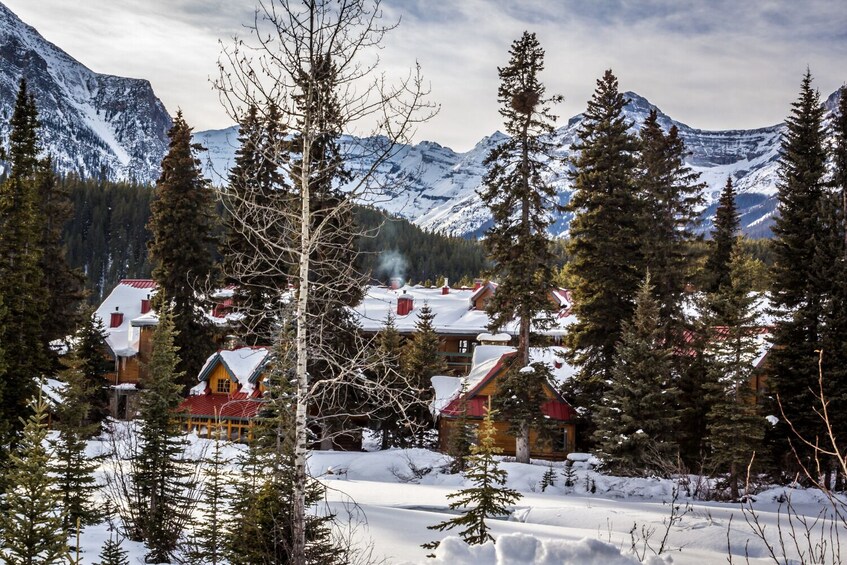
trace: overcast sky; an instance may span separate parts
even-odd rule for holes
[[[582,110],[605,68],[613,68],[623,89],[640,93],[673,118],[700,129],[758,128],[783,121],[797,93],[802,75],[808,65],[824,98],[847,80],[847,1],[833,0],[384,0],[385,16],[402,20],[399,28],[388,36],[382,56],[389,70],[407,69],[419,61],[442,112],[418,131],[417,140],[432,140],[460,151],[468,150],[481,138],[501,127],[496,100],[497,66],[507,63],[509,44],[525,30],[535,31],[546,52],[546,69],[541,78],[550,92],[564,95],[566,101],[555,109],[561,123]],[[251,17],[255,0],[0,0],[48,39],[96,72],[148,79],[171,114],[179,107],[197,131],[231,126],[209,84],[220,50],[219,39],[229,43]]]

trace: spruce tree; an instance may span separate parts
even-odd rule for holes
[[[376,429],[381,433],[381,449],[387,449],[391,447],[407,447],[410,442],[409,426],[407,426],[409,415],[404,408],[402,412],[392,405],[385,405],[382,399],[384,395],[398,393],[408,385],[401,375],[401,338],[396,328],[393,316],[390,312],[382,329],[377,335],[375,341],[373,378],[376,385],[377,392],[371,400],[372,406],[372,412],[371,421],[376,424]]]
[[[37,180],[41,169],[37,131],[39,124],[34,99],[28,91],[26,82],[22,79],[10,124],[9,149],[6,156],[9,168],[7,178],[0,185],[0,294],[3,298],[4,310],[0,325],[0,342],[5,352],[5,360],[0,380],[0,464],[22,426],[21,416],[29,413],[28,401],[35,393],[37,379],[50,367],[42,327],[49,298],[44,289],[43,273],[41,269],[41,230],[42,220],[39,209]]]
[[[424,448],[426,432],[432,428],[433,422],[430,405],[434,395],[432,384],[432,377],[444,373],[446,365],[440,351],[442,341],[435,329],[434,323],[435,315],[429,305],[425,303],[418,313],[414,333],[406,342],[401,359],[402,365],[402,372],[407,382],[413,389],[413,395],[418,401],[409,407],[408,414],[415,445]]]
[[[63,518],[60,512],[61,504],[56,492],[56,480],[50,472],[51,453],[44,445],[48,433],[47,418],[48,412],[46,403],[39,396],[31,401],[30,414],[25,423],[20,440],[14,452],[10,456],[10,462],[6,477],[5,508],[0,517],[0,560],[9,565],[42,565],[63,564],[68,554]]]
[[[148,248],[151,260],[154,264],[153,277],[159,288],[155,306],[158,311],[164,307],[163,297],[170,299],[175,333],[175,344],[181,353],[178,369],[182,385],[190,387],[205,360],[214,348],[211,337],[211,329],[204,313],[205,305],[200,297],[200,292],[214,282],[214,195],[208,181],[203,178],[196,152],[203,148],[191,141],[192,131],[179,111],[168,134],[170,139],[169,150],[162,162],[162,173],[156,184],[148,228],[153,236]]]
[[[231,565],[252,565],[256,563],[291,563],[295,525],[292,512],[295,492],[294,443],[294,417],[295,399],[292,379],[294,358],[290,340],[279,340],[274,352],[275,359],[272,370],[265,381],[266,391],[262,406],[254,425],[253,436],[238,463],[239,470],[229,505],[230,522],[225,525],[225,556]],[[328,527],[334,516],[306,516],[307,562],[332,564],[344,562],[340,552],[333,545]],[[306,485],[306,507],[317,504],[323,496],[323,489],[319,482],[309,479]]]
[[[51,467],[57,483],[56,488],[59,495],[63,512],[63,527],[69,531],[79,525],[83,527],[97,523],[101,515],[95,507],[95,497],[98,487],[94,472],[98,466],[96,461],[87,457],[85,452],[88,439],[99,429],[99,423],[91,423],[89,414],[90,406],[87,400],[90,396],[89,384],[82,372],[80,360],[73,353],[62,361],[66,367],[61,376],[66,385],[61,403],[58,408],[56,428],[58,432],[58,436],[53,445],[55,455]]]
[[[704,289],[708,292],[716,292],[723,285],[730,281],[730,264],[740,227],[740,223],[735,201],[735,192],[731,177],[728,177],[720,196],[709,246],[709,253],[705,267],[705,282]]]
[[[234,165],[229,174],[229,188],[225,196],[227,236],[224,247],[224,272],[228,274],[227,280],[236,285],[235,306],[242,315],[239,321],[241,337],[250,345],[269,343],[273,336],[276,310],[275,297],[285,290],[287,279],[273,275],[280,270],[269,258],[275,255],[265,240],[266,237],[278,245],[280,241],[291,236],[280,216],[269,214],[265,216],[270,220],[259,226],[246,225],[238,220],[247,206],[258,205],[270,210],[277,208],[290,209],[290,188],[286,186],[281,167],[287,160],[287,154],[283,151],[286,132],[280,121],[279,112],[275,105],[266,108],[261,116],[256,105],[251,105],[239,124],[239,147],[236,152]],[[277,257],[278,262],[290,261],[289,257]]]
[[[131,502],[134,506],[135,523],[127,524],[129,537],[136,541],[144,541],[148,549],[147,559],[151,562],[169,562],[188,518],[192,502],[187,495],[193,485],[183,454],[186,445],[176,413],[182,399],[180,381],[178,348],[175,344],[175,325],[167,302],[163,300],[159,315],[159,323],[152,337],[152,352],[139,411],[140,429],[139,448],[133,467]]]
[[[686,285],[690,282],[693,272],[690,248],[697,237],[694,231],[698,224],[698,209],[703,200],[701,193],[705,185],[684,161],[688,152],[675,124],[666,135],[659,126],[657,111],[653,108],[640,131],[640,147],[637,163],[637,183],[644,210],[644,225],[640,228],[643,259],[650,272],[654,295],[659,305],[661,322],[666,328],[665,333],[668,341],[678,341],[686,324],[682,303]]]
[[[434,530],[442,531],[460,527],[465,528],[458,533],[468,545],[478,545],[493,540],[486,522],[487,519],[509,515],[509,506],[514,504],[522,497],[519,492],[505,486],[508,473],[500,468],[495,456],[502,451],[496,446],[493,410],[488,409],[479,429],[479,443],[471,448],[471,455],[468,459],[468,468],[464,474],[466,480],[472,485],[448,495],[450,509],[455,510],[462,509],[463,513],[451,519],[429,527]],[[438,541],[423,546],[427,548],[437,547]]]
[[[452,457],[452,461],[450,469],[452,473],[463,472],[466,470],[468,456],[470,455],[472,447],[476,441],[477,427],[470,423],[468,416],[467,387],[466,379],[463,378],[459,392],[460,404],[460,412],[458,417],[449,428],[447,443],[447,454]]]
[[[797,432],[810,441],[823,432],[820,420],[812,410],[818,377],[817,362],[821,339],[823,308],[829,289],[821,287],[821,277],[811,272],[817,263],[816,256],[820,251],[819,243],[824,237],[820,215],[826,168],[826,153],[824,149],[823,107],[819,94],[812,86],[812,75],[807,71],[803,78],[799,96],[786,123],[779,160],[778,211],[774,227],[771,299],[778,318],[773,337],[774,346],[771,350],[769,384],[780,400],[782,410],[792,421]],[[785,439],[791,434],[783,424],[776,429]],[[799,445],[801,459],[807,455],[807,450]]]
[[[211,457],[206,462],[199,509],[192,518],[193,533],[181,560],[187,564],[206,565],[220,565],[224,560],[226,534],[225,505],[227,497],[227,468],[230,462],[225,456],[223,450],[224,444],[221,436],[226,428],[218,422],[215,425]]]
[[[74,354],[79,363],[79,369],[85,381],[84,389],[86,393],[85,399],[89,407],[86,422],[100,424],[109,414],[109,383],[105,376],[114,370],[114,361],[107,356],[108,346],[106,342],[106,333],[102,320],[92,312],[83,316],[83,323],[76,335],[77,340],[74,346]]]
[[[622,112],[627,101],[618,90],[618,79],[608,70],[598,82],[577,134],[578,140],[572,147],[576,155],[570,177],[575,190],[567,208],[574,216],[570,226],[568,274],[571,278],[576,322],[571,327],[566,339],[570,361],[580,369],[569,385],[568,397],[591,414],[600,404],[607,383],[612,380],[616,345],[621,339],[623,321],[633,318],[635,294],[644,275],[641,244],[643,208],[638,196],[635,176],[637,141],[628,131],[631,125]],[[590,417],[583,427],[584,434],[591,435]]]
[[[546,164],[553,155],[553,145],[541,137],[552,132],[555,118],[550,112],[550,105],[561,100],[561,96],[545,97],[546,89],[538,78],[544,67],[544,53],[534,33],[524,32],[521,38],[512,42],[509,63],[498,70],[500,81],[498,100],[508,139],[490,151],[484,162],[487,168],[480,196],[491,212],[493,225],[486,233],[484,242],[490,259],[496,264],[497,291],[490,300],[486,308],[490,318],[489,331],[498,331],[514,319],[518,325],[518,370],[530,364],[531,328],[542,329],[551,325],[551,304],[547,296],[553,285],[550,267],[553,259],[548,228],[552,221],[551,211],[561,209],[555,187],[545,180]],[[529,379],[520,386],[527,393],[519,396],[521,414],[534,414],[540,411],[540,402],[545,397],[540,379]],[[519,462],[529,463],[529,430],[532,418],[522,420],[510,429],[516,439],[516,457]],[[504,410],[512,422],[517,417],[516,413]]]
[[[64,227],[74,216],[74,207],[67,187],[57,179],[51,159],[48,157],[39,163],[39,168],[35,181],[37,185],[41,223],[40,246],[41,254],[39,266],[43,274],[43,281],[48,299],[45,307],[49,315],[44,317],[42,325],[42,338],[45,349],[52,355],[53,368],[60,368],[58,356],[50,347],[50,342],[69,338],[75,333],[82,321],[81,303],[85,297],[85,276],[80,269],[72,269],[69,265],[66,256],[65,243],[62,236]]]
[[[753,364],[758,354],[758,314],[755,309],[756,297],[752,290],[752,260],[739,249],[733,252],[730,264],[730,279],[707,297],[708,308],[702,317],[708,339],[706,349],[707,363],[711,373],[710,408],[708,415],[708,440],[711,447],[710,460],[720,472],[727,473],[732,500],[739,499],[739,480],[764,439],[766,421],[760,411],[752,381],[754,370]]]
[[[606,465],[616,473],[636,475],[661,472],[667,462],[676,462],[677,448],[674,437],[679,420],[675,410],[678,391],[672,379],[671,355],[672,351],[665,341],[657,302],[653,299],[651,280],[649,274],[639,289],[633,319],[625,324],[620,342],[617,348],[616,363],[600,408],[596,411],[594,440],[598,443],[598,450]]]
[[[128,552],[121,547],[121,539],[116,529],[110,527],[110,533],[109,537],[104,544],[99,554],[99,561],[94,565],[131,565],[128,556]]]

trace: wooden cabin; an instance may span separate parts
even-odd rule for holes
[[[476,350],[474,367],[466,378],[467,393],[461,394],[461,379],[452,377],[435,377],[436,399],[433,409],[438,420],[439,438],[439,449],[446,451],[451,431],[466,410],[466,416],[470,423],[479,426],[489,405],[489,401],[498,394],[498,382],[515,360],[516,352],[512,347],[482,345]],[[575,448],[575,415],[572,408],[556,390],[552,383],[546,383],[545,392],[548,399],[542,406],[542,410],[549,418],[556,430],[552,438],[541,440],[535,430],[530,430],[530,452],[532,457],[548,459],[563,459]],[[504,455],[515,455],[515,437],[508,434],[508,421],[496,421],[495,426],[496,432],[495,439],[496,445],[503,450]],[[555,376],[563,366],[551,367]],[[446,379],[454,379],[450,384]]]
[[[248,439],[251,435],[253,419],[259,412],[265,387],[263,383],[271,357],[269,349],[264,347],[241,347],[236,349],[218,351],[208,358],[198,376],[198,384],[192,387],[189,395],[181,404],[179,409],[184,420],[186,431],[196,431],[200,436],[211,437],[216,427],[225,432],[224,437],[235,441]]]

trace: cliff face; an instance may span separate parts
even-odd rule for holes
[[[5,118],[0,123],[0,136],[4,141],[8,136],[8,118],[11,114],[21,78],[25,78],[35,97],[41,123],[42,148],[51,154],[58,170],[94,177],[104,175],[110,178],[150,182],[158,178],[160,161],[167,148],[167,133],[171,120],[164,106],[155,95],[148,81],[95,73],[41,36],[35,29],[23,22],[7,8],[0,3],[0,114]]]

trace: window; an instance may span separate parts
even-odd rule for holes
[[[569,452],[568,432],[568,428],[566,427],[559,431],[558,435],[554,436],[553,448],[554,452]]]
[[[230,392],[231,380],[226,378],[222,378],[217,380],[216,393],[227,394]]]
[[[468,353],[469,351],[469,340],[465,339],[460,339],[458,343],[458,352],[461,353]]]

